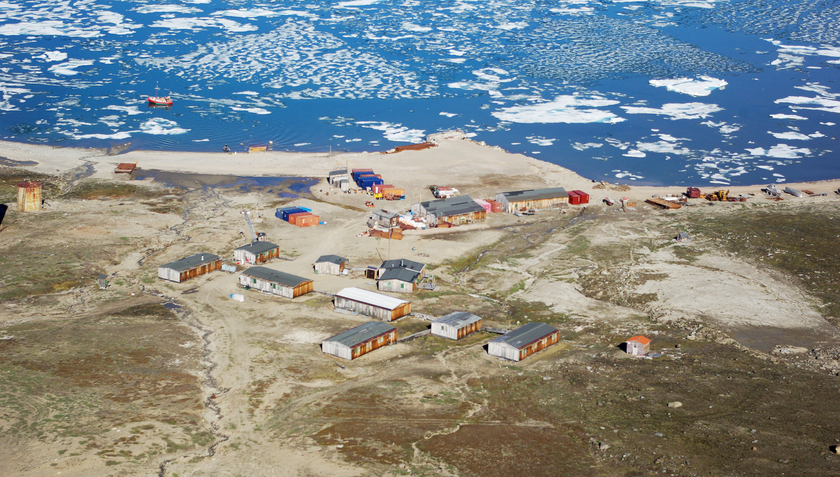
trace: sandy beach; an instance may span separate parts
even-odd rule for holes
[[[498,147],[483,145],[468,139],[444,139],[435,147],[423,150],[394,153],[372,152],[333,154],[292,153],[275,151],[237,154],[167,151],[135,151],[109,156],[107,150],[35,145],[0,141],[0,157],[19,163],[38,163],[24,166],[34,171],[48,174],[65,173],[79,167],[92,166],[95,171],[92,177],[104,179],[117,178],[113,171],[118,163],[136,163],[140,169],[203,174],[246,176],[288,176],[324,178],[330,171],[341,168],[372,168],[389,182],[405,188],[408,202],[430,198],[427,185],[436,184],[452,186],[474,197],[494,197],[497,192],[560,186],[569,190],[580,189],[591,193],[593,202],[609,197],[615,199],[626,197],[633,201],[643,200],[653,195],[678,194],[686,190],[681,186],[635,186],[632,181],[610,183],[605,188],[592,189],[598,183],[563,167],[523,155],[509,153]],[[823,181],[776,184],[782,189],[787,186],[810,189],[817,194],[836,191],[840,185],[840,179],[829,178]],[[702,191],[726,189],[732,194],[758,194],[767,184],[728,186],[721,185],[707,186],[698,184]],[[628,185],[630,189],[613,190],[616,185]]]

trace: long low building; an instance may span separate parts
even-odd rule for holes
[[[455,340],[460,339],[480,330],[482,319],[475,315],[465,312],[453,312],[442,317],[432,322],[431,327],[431,334],[437,336]]]
[[[535,322],[528,323],[493,340],[488,343],[488,351],[490,355],[514,361],[519,361],[539,351],[559,342],[559,331],[553,327],[544,323]]]
[[[272,258],[279,257],[279,246],[269,242],[257,241],[252,243],[239,247],[234,250],[234,261],[240,264],[252,264],[263,263]]]
[[[352,311],[379,319],[385,321],[392,321],[411,313],[411,302],[370,291],[354,287],[346,288],[335,294],[334,301],[335,307]]]
[[[528,210],[535,209],[533,210],[547,209],[559,204],[568,203],[569,199],[569,195],[563,187],[556,188],[547,188],[541,189],[504,192],[497,194],[496,201],[500,202],[504,210],[508,213],[513,213],[522,209]]]
[[[397,330],[392,326],[383,322],[371,321],[331,337],[322,342],[322,352],[350,360],[397,341]]]
[[[159,266],[158,269],[158,277],[167,280],[175,282],[182,282],[191,278],[208,273],[212,271],[221,269],[222,263],[222,259],[216,255],[208,253],[199,253]]]
[[[240,274],[239,280],[241,286],[259,290],[268,293],[288,298],[294,298],[303,295],[312,291],[314,287],[314,282],[309,279],[297,276],[260,266],[253,266]]]
[[[444,222],[453,225],[476,222],[485,219],[487,211],[468,195],[449,198],[422,202],[412,205],[411,211],[417,217],[425,217],[427,222],[434,225]]]

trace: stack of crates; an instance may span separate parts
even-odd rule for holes
[[[301,227],[306,227],[318,225],[320,221],[319,216],[312,214],[310,209],[303,207],[284,207],[276,209],[275,216],[293,225]]]

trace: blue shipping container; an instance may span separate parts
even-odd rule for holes
[[[310,211],[305,210],[304,209],[295,207],[297,208],[291,208],[287,210],[283,210],[281,219],[288,222],[289,218],[289,216],[296,213],[308,212]]]

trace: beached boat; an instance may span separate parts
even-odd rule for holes
[[[170,96],[159,96],[158,90],[160,90],[156,84],[156,91],[155,96],[148,96],[147,98],[149,105],[157,105],[170,106],[174,103]]]

